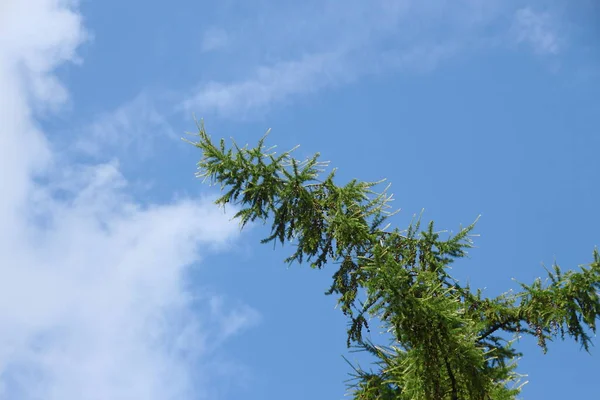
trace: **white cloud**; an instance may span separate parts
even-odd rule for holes
[[[30,93],[29,101],[34,100],[37,105],[57,105],[66,99],[66,92],[51,73],[55,66],[66,60],[78,61],[75,56],[75,50],[77,46],[86,36],[86,32],[80,28],[81,24],[81,19],[80,15],[61,5],[69,1],[51,0],[32,0],[26,1],[4,0],[0,14],[0,48],[4,73],[10,73],[22,83],[29,82],[22,87]],[[18,19],[13,16],[24,16]]]
[[[301,2],[261,2],[244,11],[243,16],[236,20],[236,9],[243,6],[241,0],[224,3],[222,13],[228,16],[227,25],[231,58],[222,60],[223,69],[230,65],[233,72],[224,80],[203,78],[196,90],[183,101],[180,109],[203,116],[213,114],[230,118],[245,118],[262,114],[271,108],[296,96],[351,82],[366,75],[384,72],[428,72],[447,59],[464,52],[491,47],[498,49],[513,47],[515,41],[529,45],[537,54],[558,54],[563,43],[556,30],[556,25],[549,13],[539,13],[530,8],[522,8],[521,2],[514,0],[375,0],[367,2],[356,0],[341,2],[333,0],[309,0]]]
[[[314,91],[324,86],[334,85],[353,78],[354,73],[345,68],[345,61],[337,54],[316,54],[297,61],[279,63],[271,67],[264,67],[257,70],[254,77],[244,81],[225,84],[213,82],[206,85],[191,98],[184,101],[183,106],[186,112],[198,112],[202,113],[211,112],[226,116],[231,115],[246,116],[250,113],[268,108],[272,103],[281,101],[293,94],[299,94]]]
[[[118,164],[80,165],[66,164],[57,157],[35,118],[36,111],[59,107],[67,98],[67,91],[52,73],[62,63],[76,61],[76,48],[86,37],[75,1],[49,0],[5,0],[0,3],[0,178],[2,189],[0,201],[0,398],[15,400],[135,399],[156,400],[210,397],[215,384],[211,381],[213,343],[222,333],[233,334],[256,321],[257,313],[246,307],[220,308],[216,314],[211,302],[198,304],[185,289],[184,275],[189,265],[197,261],[206,248],[224,247],[235,235],[238,229],[206,199],[182,199],[172,204],[141,206],[128,193],[127,180],[119,172]],[[191,311],[206,305],[205,314]]]
[[[513,32],[518,43],[525,43],[529,45],[535,53],[545,55],[555,55],[559,53],[561,49],[561,37],[558,35],[556,22],[552,18],[550,14],[546,12],[537,12],[528,7],[517,10],[515,14],[514,19]]]
[[[486,39],[491,33],[484,31],[494,24],[502,13],[499,1],[460,0],[456,1],[423,0],[418,2],[413,0],[378,0],[366,2],[352,0],[343,4],[335,1],[311,1],[295,3],[270,3],[263,9],[256,7],[254,16],[246,16],[239,23],[239,32],[231,28],[237,46],[236,59],[247,53],[266,53],[265,57],[258,56],[254,63],[247,63],[246,75],[236,80],[222,81],[205,81],[181,104],[186,113],[194,112],[203,116],[210,112],[225,117],[243,118],[262,113],[274,105],[284,102],[293,96],[306,94],[328,87],[349,83],[362,76],[396,70],[418,72],[429,71],[441,61]]]
[[[297,60],[277,63],[273,66],[257,68],[253,76],[245,80],[227,83],[211,82],[202,86],[193,96],[183,101],[181,107],[187,114],[192,113],[203,115],[214,113],[223,117],[231,117],[244,119],[259,116],[267,111],[275,104],[280,105],[291,97],[315,92],[322,89],[350,83],[362,76],[396,69],[401,70],[423,72],[431,70],[442,60],[457,52],[457,45],[450,42],[439,44],[424,44],[417,48],[407,48],[402,53],[393,49],[374,54],[369,50],[312,54]],[[359,58],[367,62],[362,63],[358,62]]]

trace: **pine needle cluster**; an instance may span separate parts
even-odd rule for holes
[[[387,222],[392,213],[388,186],[377,192],[383,181],[367,182],[353,180],[341,186],[335,183],[336,170],[326,173],[328,163],[319,161],[319,153],[301,162],[292,156],[293,149],[279,154],[264,145],[267,134],[252,148],[239,146],[234,142],[229,148],[223,139],[216,145],[200,123],[197,142],[192,143],[203,151],[197,176],[221,186],[223,195],[215,202],[220,205],[234,204],[241,208],[236,215],[242,226],[256,220],[271,224],[271,234],[261,241],[292,245],[296,249],[285,262],[307,263],[313,268],[336,267],[328,294],[337,296],[340,309],[348,318],[347,345],[370,353],[375,360],[369,372],[355,366],[349,390],[353,398],[361,400],[489,400],[515,399],[522,387],[521,377],[515,370],[517,361],[522,355],[515,347],[517,337],[532,335],[545,353],[549,342],[557,338],[572,338],[588,351],[600,313],[600,254],[595,249],[592,262],[576,271],[563,271],[557,264],[547,271],[547,280],[537,279],[531,284],[521,284],[518,292],[509,291],[497,297],[486,298],[481,291],[462,286],[449,274],[451,263],[464,257],[471,246],[474,223],[449,236],[436,231],[432,222],[423,229],[419,218],[405,229],[391,228]],[[364,334],[375,321],[383,330],[382,343],[375,343]]]

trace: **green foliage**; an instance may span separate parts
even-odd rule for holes
[[[271,233],[263,242],[293,243],[296,251],[285,261],[311,264],[314,269],[337,264],[328,293],[337,295],[340,308],[349,319],[347,344],[373,355],[375,371],[365,371],[355,366],[350,388],[355,399],[467,400],[514,399],[521,389],[515,363],[520,354],[514,347],[517,336],[528,335],[535,337],[543,351],[547,351],[547,343],[557,337],[573,337],[587,351],[591,343],[590,333],[596,332],[596,320],[600,315],[600,254],[594,250],[593,262],[577,271],[564,272],[555,264],[545,284],[540,278],[530,285],[522,284],[520,293],[507,292],[496,298],[485,298],[481,291],[462,286],[447,273],[452,262],[463,257],[472,245],[471,236],[474,224],[461,228],[456,235],[443,238],[431,222],[425,230],[420,229],[420,218],[403,231],[384,226],[391,214],[387,186],[380,193],[373,190],[383,182],[363,182],[354,180],[341,187],[334,182],[335,170],[321,178],[328,164],[318,161],[319,154],[300,162],[291,156],[292,150],[279,155],[264,146],[265,135],[254,148],[233,146],[228,149],[223,139],[216,146],[200,124],[196,146],[202,150],[198,176],[220,185],[224,194],[216,202],[221,205],[232,203],[242,207],[236,216],[243,226],[252,220],[271,221]],[[376,320],[392,339],[387,345],[375,344],[363,337],[371,322]]]

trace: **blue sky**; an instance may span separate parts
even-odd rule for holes
[[[316,271],[282,264],[289,250],[257,245],[266,228],[256,225],[240,233],[235,221],[211,204],[216,192],[193,177],[199,152],[180,140],[185,131],[194,131],[193,115],[203,119],[213,137],[235,137],[239,143],[254,142],[270,127],[270,142],[286,149],[300,143],[299,158],[318,151],[338,169],[340,180],[389,178],[400,213],[394,220],[402,227],[424,208],[424,220],[434,220],[440,229],[454,230],[482,215],[471,257],[454,265],[455,274],[494,295],[517,286],[512,279],[528,282],[544,273],[541,262],[571,268],[590,261],[594,246],[600,245],[598,199],[600,100],[599,6],[593,1],[440,0],[304,1],[241,0],[148,2],[139,1],[5,0],[0,7],[0,174],[3,191],[0,201],[0,399],[272,399],[343,398],[349,368],[341,357],[356,358],[345,349],[345,321],[332,298],[323,296],[333,270]],[[532,341],[523,340],[520,370],[529,380],[522,397],[528,399],[593,398],[600,388],[597,377],[600,360],[596,347],[589,356],[572,343],[555,343],[544,357]]]

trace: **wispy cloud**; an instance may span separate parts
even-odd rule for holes
[[[206,84],[192,97],[183,102],[182,107],[187,113],[197,110],[203,113],[214,112],[223,116],[234,115],[244,117],[253,112],[264,111],[273,103],[282,101],[292,94],[301,94],[317,90],[324,86],[335,85],[354,78],[354,72],[345,68],[346,62],[340,54],[332,53],[328,54],[315,54],[296,61],[278,63],[274,66],[258,68],[253,77],[243,81],[224,84],[213,82]]]
[[[74,142],[71,147],[74,150],[95,158],[104,157],[108,154],[125,153],[134,154],[139,158],[145,158],[150,156],[155,145],[156,139],[168,137],[179,140],[179,136],[174,132],[162,107],[156,104],[155,99],[149,94],[145,92],[109,112],[104,112],[96,116],[92,121],[77,128]]]
[[[201,79],[195,90],[182,103],[179,109],[205,116],[212,115],[236,119],[262,115],[274,106],[285,103],[296,96],[301,96],[331,87],[350,83],[363,76],[383,72],[403,72],[416,73],[429,72],[448,59],[468,52],[488,48],[509,50],[514,47],[515,42],[526,45],[536,54],[557,55],[564,49],[565,40],[559,33],[559,24],[550,12],[536,12],[537,1],[531,2],[532,6],[524,8],[521,2],[514,0],[466,0],[450,1],[428,0],[376,0],[368,2],[353,0],[343,2],[310,0],[296,3],[282,2],[260,2],[250,9],[235,0],[224,3],[222,13],[229,16],[223,24],[228,33],[229,58],[224,58],[221,64],[225,70],[229,64],[231,72],[226,78]],[[544,3],[549,10],[559,7],[553,1]],[[243,8],[243,18],[236,18],[236,8]]]
[[[36,111],[59,107],[69,94],[52,72],[62,63],[77,61],[76,49],[86,36],[75,2],[58,0],[9,0],[2,3],[0,17],[0,130],[0,180],[3,189],[0,206],[0,398],[63,400],[97,398],[116,400],[151,399],[213,398],[213,371],[223,371],[211,354],[223,333],[231,335],[256,322],[257,313],[246,306],[213,308],[209,301],[199,304],[186,289],[184,278],[186,270],[210,249],[227,246],[236,235],[237,229],[221,212],[214,209],[207,200],[184,198],[172,203],[142,206],[130,194],[128,183],[116,163],[77,165],[56,157],[40,125],[35,119]],[[129,122],[117,112],[113,122],[104,126],[129,129]],[[95,135],[97,140],[113,140],[110,129],[106,136]]]
[[[518,43],[523,43],[529,45],[535,53],[545,55],[556,55],[560,52],[563,39],[559,36],[557,24],[549,13],[545,12],[537,12],[528,7],[516,11],[514,18],[513,32]]]
[[[280,62],[268,67],[258,67],[248,79],[228,83],[212,82],[203,85],[189,98],[185,99],[179,107],[187,113],[214,114],[224,117],[243,119],[261,116],[275,105],[281,106],[293,96],[304,95],[328,88],[350,83],[362,76],[393,70],[401,70],[413,72],[425,72],[435,68],[439,62],[453,55],[458,49],[458,44],[450,42],[437,44],[429,43],[417,48],[410,48],[403,52],[390,49],[374,54],[371,50],[363,49],[352,51],[312,54],[293,61]],[[366,61],[361,64],[360,59]]]
[[[223,48],[227,46],[229,39],[227,32],[224,29],[213,27],[206,30],[203,35],[201,43],[201,52],[208,52],[218,50]]]
[[[228,26],[237,48],[236,57],[252,61],[244,62],[248,66],[238,79],[219,81],[203,81],[180,107],[188,113],[194,111],[202,115],[213,113],[223,117],[244,118],[250,115],[261,114],[276,104],[281,104],[296,95],[304,95],[328,87],[349,83],[364,75],[396,70],[416,72],[429,71],[442,61],[466,49],[478,46],[491,36],[496,35],[506,10],[500,1],[461,0],[452,2],[401,0],[397,1],[381,0],[366,3],[354,0],[342,3],[333,1],[311,1],[294,4],[277,5],[251,10],[256,14],[239,22],[238,27]],[[259,37],[262,50],[256,49]]]
[[[240,308],[233,310],[225,310],[225,302],[223,298],[219,296],[213,296],[210,300],[210,305],[211,313],[217,321],[221,335],[220,341],[226,340],[231,336],[237,333],[242,329],[250,325],[254,324],[260,320],[260,315],[254,310],[246,306],[241,306]]]

